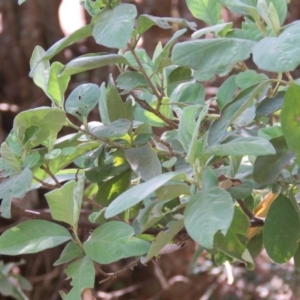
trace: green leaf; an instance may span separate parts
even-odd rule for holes
[[[125,150],[125,155],[126,159],[130,165],[132,170],[145,181],[147,181],[158,176],[162,174],[162,167],[157,155],[156,151],[154,151],[150,145],[146,143],[146,145],[139,147]]]
[[[54,223],[48,221],[42,220],[27,220],[5,231],[0,237],[0,254],[7,255],[19,255],[24,254],[35,253],[51,248],[55,247],[65,242],[70,240],[72,238],[68,231],[63,227]]]
[[[66,112],[74,116],[81,121],[86,120],[89,114],[95,107],[98,103],[100,96],[100,90],[98,85],[89,83],[87,83],[79,86],[74,89],[69,96],[66,101],[65,108]]]
[[[300,47],[300,38],[299,36],[300,24],[296,23],[284,30],[278,37],[265,37],[254,46],[253,51],[253,60],[259,69],[260,68],[262,70],[279,73],[288,72],[294,70],[300,63],[300,59],[297,54]]]
[[[295,206],[292,204],[290,199],[281,194],[275,199],[270,208],[265,221],[263,232],[263,237],[264,245],[268,254],[271,259],[277,263],[284,263],[289,261],[292,256],[296,253],[299,244],[300,230],[300,223],[298,213],[295,209]]]
[[[39,151],[32,151],[32,152],[26,155],[23,161],[24,167],[27,168],[32,168],[38,164],[39,164],[40,160],[40,156],[38,152]]]
[[[259,230],[261,231],[254,236],[254,237],[249,240],[246,246],[246,247],[250,253],[251,257],[254,259],[261,253],[264,248],[263,243],[263,237],[262,230]]]
[[[77,244],[72,241],[65,246],[65,247],[60,256],[58,260],[55,261],[53,265],[56,266],[63,264],[68,263],[80,257],[84,256],[84,252],[82,248],[80,248]]]
[[[221,117],[213,122],[210,127],[207,140],[208,145],[212,145],[221,141],[226,137],[227,129],[231,123],[235,121],[241,114],[244,111],[255,101],[257,96],[261,94],[262,92],[266,92],[266,87],[268,87],[269,81],[266,81],[261,83],[251,86],[240,92],[232,101],[228,103],[222,108],[221,113]]]
[[[214,235],[219,231],[224,235],[226,235],[232,221],[234,213],[233,201],[229,193],[218,187],[213,187],[206,190],[203,190],[194,195],[189,201],[186,207],[184,214],[185,226],[190,236],[200,245],[208,249],[212,249],[213,245]]]
[[[89,53],[91,54],[86,54],[75,58],[65,65],[61,70],[59,76],[68,76],[80,73],[98,68],[109,65],[124,64],[129,65],[128,61],[122,56],[117,54],[105,53]]]
[[[186,29],[182,29],[177,31],[176,31],[172,37],[169,40],[165,46],[156,58],[155,61],[155,66],[157,70],[159,70],[166,66],[164,65],[165,60],[169,60],[170,52],[172,47],[178,38],[183,35],[186,31]],[[172,63],[168,63],[168,65],[170,64]]]
[[[209,25],[212,25],[217,24],[220,19],[221,15],[221,4],[213,0],[186,0],[187,5],[190,11],[194,17],[203,21]]]
[[[171,200],[182,195],[190,195],[190,187],[186,184],[183,182],[176,180],[171,180],[163,186],[159,188],[155,191],[156,196],[159,201]]]
[[[65,222],[69,224],[74,227],[76,227],[78,222],[82,201],[84,184],[85,180],[84,176],[81,176],[77,182],[74,180],[67,182],[64,186],[59,189],[56,189],[45,194],[46,199],[48,203],[52,217],[55,220]]]
[[[41,144],[50,138],[54,136],[60,131],[64,124],[66,117],[65,112],[61,109],[57,108],[43,107],[27,110],[18,114],[15,118],[13,128],[15,134],[19,142],[23,147],[24,149],[28,150],[37,146]]]
[[[143,14],[139,16],[137,21],[137,25],[133,32],[133,36],[140,35],[141,35],[153,26],[155,25],[163,29],[171,29],[173,25],[170,25],[170,23],[174,23],[180,25],[184,27],[188,27],[191,30],[196,30],[196,26],[197,26],[195,22],[189,22],[184,19],[179,18],[161,17],[154,16],[145,14]]]
[[[241,180],[241,185],[234,185],[228,189],[226,191],[231,195],[233,199],[243,199],[251,195],[252,194],[253,186],[252,181],[248,180]]]
[[[43,61],[45,61],[49,60],[64,49],[65,48],[84,38],[85,38],[89,37],[92,33],[92,27],[90,24],[81,28],[74,32],[70,35],[60,40],[50,47],[46,52],[42,51],[38,57],[35,57],[35,52],[33,54],[32,56],[31,71],[29,75],[31,78],[35,72],[36,67]],[[36,47],[35,51],[37,51],[39,50],[36,50],[42,48],[38,46]],[[49,66],[50,68],[49,62],[46,62]]]
[[[119,119],[106,126],[99,122],[92,122],[88,123],[88,129],[90,133],[101,138],[107,138],[122,137],[127,134],[127,133],[130,129],[132,124],[129,120],[125,119]]]
[[[219,231],[215,236],[214,243],[215,248],[234,258],[244,262],[247,264],[247,268],[253,270],[254,268],[254,263],[252,258],[248,250],[239,238],[239,236],[245,236],[249,227],[250,223],[248,217],[242,212],[239,209],[235,208],[232,223],[228,231],[224,237]]]
[[[129,92],[135,89],[141,89],[146,88],[148,87],[148,83],[143,75],[137,72],[127,71],[128,72],[121,73],[117,79],[116,81],[117,87],[124,90],[124,94]]]
[[[252,41],[239,39],[225,38],[218,38],[214,39],[204,39],[179,43],[174,46],[172,53],[172,62],[175,64],[191,68],[195,70],[201,70],[201,73],[208,73],[210,78],[217,74],[228,73],[236,63],[243,61],[249,58],[254,44]]]
[[[107,89],[106,92],[107,101],[106,99],[107,110],[110,121],[111,122],[113,122],[120,119],[127,119],[131,121],[132,119],[132,109],[130,106],[129,109],[128,110],[128,105],[122,101],[122,99],[114,83],[112,75],[110,74],[109,76]],[[129,103],[131,107],[132,105],[130,101]]]
[[[14,169],[13,170],[19,173],[21,172],[20,165],[20,163],[17,158],[13,153],[9,146],[6,142],[4,142],[1,144],[0,153],[2,158],[4,162]]]
[[[99,109],[99,113],[101,118],[101,122],[106,125],[111,123],[110,122],[110,121],[107,108],[107,101],[106,92],[105,82],[103,82],[100,87],[100,95],[98,107]]]
[[[58,62],[54,62],[50,67],[48,84],[47,85],[47,93],[48,95],[55,104],[57,106],[60,108],[63,108],[64,102],[64,94],[67,88],[68,84],[70,80],[70,76],[58,76],[64,65]]]
[[[170,66],[170,72],[167,76],[167,95],[170,96],[177,87],[179,85],[182,83],[186,83],[188,81],[192,80],[192,72],[190,68],[182,67],[178,67]],[[166,72],[168,72],[168,68],[166,68]],[[194,99],[193,99],[194,101],[196,100]]]
[[[151,244],[150,248],[145,259],[144,263],[148,262],[153,257],[159,254],[159,253],[176,235],[184,227],[184,223],[182,219],[177,221],[172,221],[167,225],[168,229],[166,231],[162,231],[157,235],[155,239]]]
[[[295,267],[298,272],[300,269],[300,246],[299,244],[296,252],[297,253],[295,253],[293,258]]]
[[[56,176],[56,174],[65,174],[61,170],[67,166],[72,162],[78,158],[82,156],[88,152],[93,150],[99,147],[99,142],[93,141],[89,142],[77,140],[76,135],[71,134],[65,136],[57,141],[55,145],[55,149],[62,149],[62,153],[63,154],[52,160],[48,161],[48,166],[52,173]],[[35,176],[41,180],[43,180],[51,184],[55,184],[48,174],[43,170],[38,167],[40,166],[35,166],[32,171]],[[43,157],[47,152],[47,148],[39,149],[39,154]],[[73,148],[73,151],[66,154],[65,156],[63,150]],[[67,174],[71,175],[68,170]],[[77,171],[75,173],[71,173],[75,175]]]
[[[105,207],[107,206],[115,199],[123,193],[130,188],[131,176],[131,170],[127,170],[103,182],[99,183],[99,187],[95,200],[100,204]]]
[[[299,141],[300,137],[300,104],[299,106],[300,100],[300,86],[296,85],[297,84],[292,84],[288,89],[285,95],[284,102],[282,106],[280,117],[282,130],[288,146],[290,150],[294,151],[298,156],[300,153],[300,145]]]
[[[38,46],[36,46],[32,54],[30,61],[30,70],[31,68],[30,76],[34,78],[33,79],[34,83],[39,87],[46,93],[47,93],[47,88],[49,76],[50,63],[46,60],[47,61],[41,61],[44,56],[46,52],[45,51],[42,47]]]
[[[267,97],[262,101],[259,104],[256,109],[256,115],[261,116],[268,116],[277,111],[281,108],[284,101],[284,98],[286,93],[285,91],[281,91],[277,93],[273,98]]]
[[[274,7],[278,15],[280,21],[280,25],[282,25],[284,22],[286,18],[287,14],[287,3],[286,1],[278,0],[266,0],[269,5],[274,5]]]
[[[236,84],[236,76],[238,75],[233,75],[226,79],[218,90],[217,95],[216,93],[217,98],[216,100],[219,108],[221,109],[228,103],[232,100],[238,88]]]
[[[205,167],[203,171],[202,180],[203,191],[204,190],[205,190],[218,186],[218,178],[214,171],[209,167]]]
[[[146,254],[149,248],[149,243],[143,240],[134,237],[134,231],[131,226],[125,223],[117,221],[113,221],[104,224],[99,227],[95,229],[90,237],[84,244],[84,249],[86,254],[93,260],[101,264],[109,264],[124,258]]]
[[[191,105],[183,109],[183,112],[181,117],[180,120],[178,131],[178,136],[181,143],[187,153],[188,153],[192,146],[195,146],[193,140],[194,132],[197,132],[196,139],[198,135],[199,126],[196,126],[196,119],[195,121],[198,112],[201,111],[201,107],[204,110],[202,105]]]
[[[202,37],[202,36],[213,32],[215,36],[219,36],[218,35],[220,32],[220,36],[225,37],[226,33],[232,28],[233,24],[232,22],[228,23],[222,23],[218,24],[208,27],[203,28],[197,31],[192,34],[192,38],[195,39]]]
[[[108,207],[105,213],[105,218],[110,218],[115,216],[145,199],[159,188],[169,181],[173,179],[184,179],[186,174],[182,173],[170,172],[168,173],[162,174],[154,178],[149,180],[146,182],[133,187],[122,194],[115,199]]]
[[[236,14],[249,16],[249,15],[254,19],[258,19],[259,17],[258,10],[257,12],[256,5],[256,0],[252,1],[253,0],[217,0],[220,2],[224,5],[230,10],[236,13]]]
[[[144,208],[141,208],[136,218],[133,222],[132,225],[136,234],[136,235],[140,234],[146,230],[147,229],[155,225],[163,216],[163,210],[162,212],[164,205],[170,200],[164,201],[154,201],[147,198],[143,201],[144,205]]]
[[[283,136],[275,138],[270,141],[276,151],[275,155],[260,156],[256,158],[254,165],[253,175],[253,179],[260,184],[269,184],[273,183],[275,179],[279,176],[282,170],[292,159],[295,156],[293,152],[289,150],[286,142],[284,137]]]
[[[257,133],[259,137],[266,138],[264,139],[270,140],[274,138],[277,138],[283,136],[283,134],[281,126],[275,125],[276,126],[272,126],[259,129],[258,133]]]
[[[137,14],[136,6],[132,4],[121,4],[110,10],[102,10],[99,14],[94,17],[93,21],[93,36],[98,44],[105,46],[109,48],[124,48],[127,44],[131,36]]]
[[[221,144],[216,144],[209,147],[204,150],[203,154],[207,154],[219,156],[236,155],[262,155],[275,154],[275,150],[271,143],[267,140],[263,138],[259,137],[239,137],[232,139],[228,142]]]
[[[2,199],[1,206],[1,216],[5,218],[9,218],[11,217],[10,210],[11,206],[11,202],[13,198],[22,198],[30,187],[33,177],[32,172],[27,168],[25,168],[21,173],[13,177],[7,179],[1,182],[0,187],[0,199]]]
[[[180,102],[184,103],[195,104],[204,104],[205,93],[205,89],[204,86],[198,83],[192,82],[185,82],[187,83],[182,83],[178,85],[177,86],[172,93],[170,97],[170,102],[173,103],[180,103]]]
[[[82,299],[81,295],[84,289],[90,288],[94,288],[95,274],[95,270],[93,262],[90,258],[86,256],[86,257],[79,259],[75,261],[69,265],[65,272],[68,278],[72,278],[71,284],[73,287],[67,295],[62,298],[65,300],[80,300]]]
[[[253,70],[247,70],[243,72],[240,72],[235,78],[236,84],[238,88],[244,89],[246,88],[262,81],[268,80],[268,77],[264,74],[259,74]]]

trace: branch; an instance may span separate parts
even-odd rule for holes
[[[142,73],[149,85],[151,89],[153,94],[157,97],[158,102],[162,102],[161,101],[163,97],[163,96],[159,94],[156,88],[153,84],[151,80],[145,70],[133,47],[128,43],[127,47],[133,56],[139,67],[139,71]]]
[[[250,221],[250,227],[260,227],[264,226],[264,219],[257,217],[253,214],[253,213],[246,205],[241,199],[237,199],[237,201],[239,204],[241,208],[248,217],[249,217]]]
[[[141,107],[150,112],[154,114],[162,120],[172,129],[176,129],[178,128],[177,124],[168,118],[163,115],[158,109],[158,111],[152,107],[144,100],[139,99],[133,94],[131,94],[134,98],[136,102],[140,104]]]
[[[126,271],[135,267],[139,262],[140,260],[138,259],[140,258],[136,259],[120,270],[113,273],[106,273],[102,271],[102,275],[103,273],[108,277],[99,282],[99,284],[100,284],[108,280],[113,279],[114,279],[122,273]]]

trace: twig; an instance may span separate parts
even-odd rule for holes
[[[152,107],[144,100],[138,99],[135,95],[131,94],[134,97],[135,101],[139,103],[141,107],[150,112],[154,114],[158,117],[163,121],[168,124],[168,126],[172,129],[176,129],[178,128],[177,124],[173,122],[173,121],[166,117],[159,111],[158,111]]]
[[[133,56],[139,67],[139,70],[143,75],[147,81],[151,89],[153,94],[157,97],[158,102],[160,101],[161,103],[162,95],[159,94],[156,88],[153,84],[151,80],[147,74],[140,60],[136,54],[136,53],[133,47],[128,43],[127,47]]]
[[[107,273],[109,276],[98,283],[100,284],[108,280],[113,279],[114,279],[122,273],[130,269],[131,269],[136,266],[139,262],[139,258],[137,259],[136,259],[120,270],[113,273]]]
[[[44,166],[39,167],[43,170],[52,178],[56,185],[56,187],[61,187],[61,183],[59,182],[55,176],[51,171],[49,168],[50,167]]]
[[[171,146],[166,142],[160,139],[159,137],[155,136],[153,138],[156,142],[160,143],[166,147],[170,153],[169,152],[169,156],[173,157],[174,156],[176,155],[174,154]]]
[[[84,129],[83,129],[78,126],[74,124],[69,121],[68,121],[66,125],[67,126],[71,127],[85,134],[90,136],[96,140],[97,140],[110,146],[114,148],[121,149],[125,150],[129,148],[130,147],[127,147],[118,143],[111,141],[110,141],[107,139],[101,138]]]
[[[253,213],[246,205],[241,199],[237,199],[237,201],[244,212],[249,218],[250,220],[255,218],[255,215]]]
[[[237,199],[237,201],[244,212],[249,218],[250,220],[250,227],[260,227],[264,226],[264,219],[257,217],[253,214],[253,213],[246,205],[241,199]]]

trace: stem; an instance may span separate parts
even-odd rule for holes
[[[103,272],[106,274],[109,274],[104,276],[108,276],[107,278],[99,282],[99,284],[100,284],[108,280],[113,279],[120,275],[122,273],[130,269],[131,269],[136,266],[139,262],[139,258],[137,259],[136,259],[120,270],[113,273],[107,273]]]
[[[254,219],[255,217],[255,216],[252,211],[251,211],[241,199],[237,199],[237,201],[244,212],[249,218],[250,219]]]
[[[51,171],[49,168],[50,167],[43,166],[39,167],[46,172],[53,180],[55,183],[57,187],[61,187],[61,184],[60,183],[55,176]]]
[[[128,43],[127,47],[133,56],[139,67],[139,71],[142,73],[149,85],[151,89],[153,94],[157,97],[159,103],[159,100],[161,103],[162,95],[159,94],[156,88],[147,74],[140,60],[136,54],[136,53],[133,47]]]
[[[72,123],[68,120],[66,126],[76,129],[76,130],[81,132],[87,135],[88,135],[96,140],[97,140],[103,143],[107,144],[113,148],[121,149],[125,150],[130,148],[118,143],[114,142],[104,138],[101,138],[95,135],[84,129],[83,129],[76,125]]]
[[[290,83],[294,82],[294,80],[291,74],[289,73],[291,72],[285,72],[285,74],[289,80]]]
[[[264,219],[257,217],[253,214],[253,213],[246,205],[241,199],[237,199],[237,201],[244,212],[249,218],[250,220],[250,227],[260,227],[264,225]]]
[[[166,117],[159,111],[158,111],[149,105],[145,100],[141,100],[136,97],[132,94],[131,94],[134,98],[137,103],[139,103],[141,107],[150,112],[154,114],[166,123],[167,123],[170,128],[173,129],[177,129],[178,127],[176,123],[175,123],[171,120]]]

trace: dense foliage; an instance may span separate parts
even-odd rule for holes
[[[45,195],[53,220],[35,219],[24,221],[4,232],[0,238],[0,254],[15,255],[38,252],[68,242],[55,265],[68,264],[66,273],[73,287],[67,295],[62,293],[63,299],[80,299],[81,293],[94,287],[95,269],[111,279],[119,273],[107,274],[101,270],[101,265],[110,264],[124,258],[134,257],[128,268],[140,262],[145,264],[154,257],[179,249],[188,235],[199,245],[195,258],[204,251],[209,252],[217,264],[239,260],[250,269],[254,268],[253,259],[265,248],[270,258],[277,263],[285,263],[293,257],[296,265],[300,267],[300,223],[298,202],[300,135],[300,80],[292,77],[291,73],[300,63],[300,21],[283,26],[287,12],[287,5],[285,0],[190,0],[186,1],[193,15],[210,26],[196,31],[195,23],[177,18],[161,18],[148,15],[137,16],[136,6],[118,1],[86,0],[82,4],[92,17],[91,23],[59,41],[46,51],[37,45],[32,55],[30,76],[51,100],[51,106],[32,109],[19,113],[15,119],[13,129],[1,147],[0,172],[4,180],[0,183],[1,215],[8,219],[15,208],[11,205],[13,198],[22,198],[29,190],[42,188],[50,190]],[[106,53],[93,53],[77,57],[64,65],[56,61],[50,63],[55,55],[72,44],[92,35],[96,43],[117,50],[118,54]],[[71,75],[114,64],[119,72],[115,79],[111,74],[105,84],[84,83],[78,86],[64,99]],[[151,59],[138,44],[141,37],[153,25],[164,29],[179,28],[165,45],[158,44]],[[216,97],[208,99],[203,83],[217,76],[229,75],[218,90]],[[241,28],[233,28],[233,23],[225,23],[220,19],[222,6],[245,17]],[[77,231],[87,223],[80,214],[83,206],[93,208],[88,218],[90,227],[94,229],[87,240],[81,240]],[[90,121],[89,114],[97,107],[101,121]],[[189,30],[194,31],[189,41],[177,42]],[[73,134],[64,135],[60,133],[64,126],[75,130]],[[21,299],[27,297],[18,289]]]

